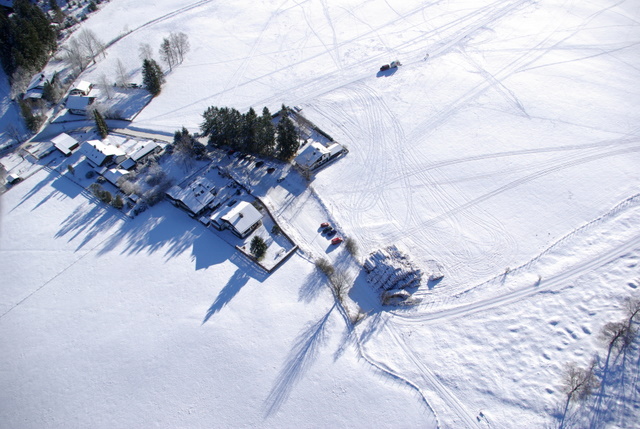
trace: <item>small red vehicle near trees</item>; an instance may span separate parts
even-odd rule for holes
[[[331,244],[334,245],[340,244],[344,240],[340,237],[336,237],[331,240]]]
[[[320,224],[321,229],[322,228],[325,228],[329,226],[329,223],[328,222],[324,222]]]

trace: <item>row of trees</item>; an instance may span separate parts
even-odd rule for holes
[[[297,130],[288,114],[289,109],[283,105],[279,115],[280,120],[275,128],[268,107],[263,108],[262,115],[258,116],[252,107],[245,115],[233,108],[224,107],[220,108],[211,106],[203,114],[203,122],[201,126],[202,135],[207,136],[209,144],[216,147],[225,146],[242,152],[278,158],[282,160],[289,160],[295,155],[299,147],[299,138]]]

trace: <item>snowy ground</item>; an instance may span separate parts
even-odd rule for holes
[[[75,419],[76,425],[119,426],[194,426],[215,423],[225,426],[324,426],[487,427],[542,427],[557,424],[563,372],[571,361],[583,366],[604,349],[597,336],[603,325],[622,317],[621,299],[638,295],[640,116],[640,4],[633,1],[524,0],[407,2],[368,1],[270,2],[156,1],[153,9],[140,2],[113,0],[84,23],[106,41],[130,30],[81,78],[89,80],[115,69],[118,58],[141,80],[137,46],[144,41],[155,48],[170,31],[185,31],[192,45],[184,63],[168,74],[164,90],[134,120],[132,128],[171,133],[183,125],[196,132],[203,112],[210,105],[278,109],[281,103],[303,106],[303,114],[351,151],[317,174],[309,187],[295,172],[280,168],[272,176],[252,169],[245,178],[302,250],[269,278],[255,272],[230,247],[180,211],[164,203],[129,222],[65,186],[69,182],[41,171],[2,196],[1,272],[6,273],[0,331],[8,346],[0,356],[4,390],[2,419],[13,424],[61,426]],[[434,259],[444,266],[445,279],[418,292],[424,303],[410,310],[381,309],[356,264],[349,262],[343,247],[333,249],[318,233],[319,222],[331,220],[343,235],[356,238],[362,255],[393,243],[402,246],[418,264]],[[369,312],[345,347],[345,326],[322,279],[309,262],[321,255],[347,271],[354,283],[346,304]],[[635,427],[640,406],[636,358],[626,383],[613,387],[594,427]],[[404,66],[379,74],[379,66],[398,58]],[[588,402],[582,422],[591,420]]]

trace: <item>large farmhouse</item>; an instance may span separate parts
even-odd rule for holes
[[[216,189],[213,183],[205,177],[198,177],[184,187],[176,185],[172,187],[167,191],[166,195],[175,205],[183,208],[189,212],[194,216],[200,215],[215,198]]]
[[[241,238],[245,238],[252,232],[262,224],[262,215],[250,202],[242,201],[232,207],[228,207],[215,213],[211,218],[211,224],[215,227],[220,230],[229,228],[235,234]]]
[[[125,152],[121,149],[115,146],[96,140],[89,140],[91,141],[84,142],[80,148],[80,151],[85,155],[88,160],[96,166],[101,166],[109,162],[115,158],[125,155]]]

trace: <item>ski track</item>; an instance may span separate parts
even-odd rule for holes
[[[399,335],[388,322],[383,327],[397,346],[397,350],[401,351],[417,369],[421,376],[421,382],[411,381],[415,384],[419,386],[421,391],[432,391],[436,394],[438,398],[444,402],[448,410],[453,410],[455,415],[460,421],[453,427],[475,428],[479,427],[474,419],[467,410],[464,404],[441,382],[437,378],[421,360],[417,357],[415,353]]]

